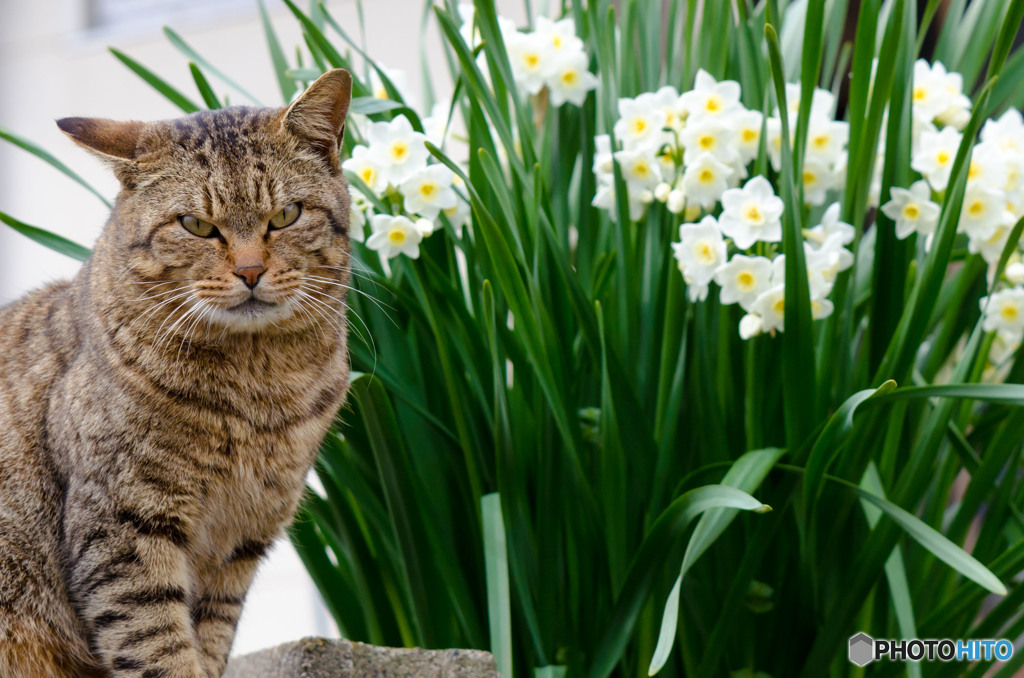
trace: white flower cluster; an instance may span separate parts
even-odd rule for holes
[[[511,20],[498,16],[498,23],[508,54],[513,76],[518,87],[532,96],[547,88],[551,105],[560,106],[567,101],[581,107],[588,92],[596,88],[598,80],[588,69],[589,61],[583,43],[576,34],[574,21],[570,18],[554,21],[544,16],[537,16],[535,30],[527,32],[520,32]],[[481,42],[479,31],[474,24],[475,10],[472,3],[459,3],[459,13],[463,23],[459,31],[468,45],[474,47]],[[485,74],[487,70],[481,54],[481,69]]]
[[[738,303],[747,313],[739,325],[742,337],[784,330],[784,283],[785,255],[777,253],[782,237],[781,217],[785,207],[767,178],[757,175],[742,183],[761,146],[762,127],[766,130],[766,146],[775,169],[781,166],[781,122],[779,111],[765,122],[761,113],[746,109],[740,101],[740,85],[732,80],[719,82],[702,70],[697,73],[694,89],[680,95],[672,86],[619,101],[619,118],[612,129],[621,148],[613,150],[610,135],[597,136],[593,169],[599,182],[593,205],[615,212],[614,163],[618,162],[627,190],[630,221],[639,220],[653,201],[664,202],[671,213],[684,215],[684,223],[673,249],[692,301],[705,300],[712,280],[721,288],[720,301],[724,304]],[[816,206],[825,204],[827,192],[841,183],[846,162],[847,123],[834,121],[834,97],[823,89],[814,91],[803,179],[806,203]],[[853,255],[845,246],[854,240],[854,228],[839,221],[839,204],[826,208],[819,224],[806,232],[804,245],[814,318],[825,318],[834,310],[828,298],[837,274],[853,265]],[[787,85],[789,120],[795,126],[800,91],[797,85]]]
[[[962,92],[962,79],[958,73],[948,73],[942,64],[937,62],[931,67],[922,59],[915,64],[913,91],[914,130],[911,167],[923,177],[907,189],[892,188],[889,201],[880,208],[896,225],[897,238],[905,238],[914,233],[930,237],[937,226],[942,196],[948,186],[951,172],[962,138],[959,131],[969,118],[971,102]],[[997,120],[988,120],[982,128],[980,141],[972,149],[966,193],[957,229],[967,236],[969,252],[982,255],[990,265],[999,259],[1014,224],[1024,213],[1024,121],[1019,111],[1010,110]]]
[[[407,118],[400,116],[388,122],[370,122],[366,136],[369,145],[356,145],[350,158],[342,164],[343,169],[357,177],[372,195],[364,195],[358,191],[352,191],[351,228],[354,239],[362,240],[366,223],[370,224],[373,233],[366,239],[366,246],[379,252],[382,258],[389,259],[401,254],[417,259],[421,241],[436,230],[442,212],[457,230],[469,221],[469,206],[455,191],[457,176],[442,164],[428,164],[429,152],[425,145],[427,136],[414,130]],[[377,198],[391,208],[391,213],[375,214],[372,207]]]
[[[713,211],[727,189],[737,187],[748,176],[747,167],[758,155],[764,125],[768,152],[776,171],[781,167],[781,122],[779,110],[765,122],[761,113],[746,109],[740,101],[740,85],[733,81],[718,82],[702,69],[696,76],[694,89],[680,94],[670,85],[655,92],[619,100],[619,116],[612,131],[622,149],[612,149],[610,135],[597,136],[593,170],[598,178],[598,190],[592,204],[611,211],[615,208],[613,159],[619,163],[627,187],[630,220],[639,220],[653,200],[664,202],[672,213],[686,212],[687,221],[695,221],[701,213]],[[814,206],[825,204],[827,191],[840,185],[845,175],[848,123],[833,120],[834,98],[828,91],[814,91],[803,175],[805,202]],[[795,129],[800,91],[798,85],[787,85],[790,128]]]
[[[687,285],[689,298],[693,301],[706,299],[712,280],[720,287],[720,300],[724,305],[739,303],[746,313],[740,323],[740,335],[746,339],[764,332],[783,331],[785,314],[785,253],[771,257],[748,252],[735,252],[729,259],[726,238],[731,238],[735,249],[746,250],[757,243],[773,243],[781,240],[781,216],[784,206],[764,177],[755,176],[742,188],[727,189],[722,196],[723,211],[718,218],[707,214],[698,224],[687,223],[680,226],[680,241],[671,245]],[[820,224],[805,232],[804,249],[814,319],[828,317],[834,309],[828,298],[837,274],[853,265],[853,255],[845,246],[854,240],[854,227],[839,220],[839,204],[835,202],[824,211]],[[761,248],[767,253],[772,248]]]

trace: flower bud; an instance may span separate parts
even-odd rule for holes
[[[1018,262],[1007,265],[1004,275],[1007,281],[1014,285],[1018,285],[1024,282],[1024,263]]]
[[[677,189],[670,191],[666,201],[667,209],[674,214],[679,214],[683,212],[685,205],[685,195],[681,190]]]
[[[660,202],[664,203],[667,201],[672,189],[669,184],[662,182],[657,185],[654,190],[654,198]]]
[[[763,331],[763,323],[761,317],[755,314],[746,314],[740,321],[739,328],[739,332],[742,339],[746,340],[758,335]]]

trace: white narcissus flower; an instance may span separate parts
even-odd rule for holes
[[[968,238],[968,251],[972,254],[980,254],[990,265],[998,262],[1007,243],[1011,230],[1011,225],[1003,223],[997,225],[990,236],[986,238]]]
[[[916,118],[931,122],[953,106],[969,106],[971,102],[962,95],[962,78],[957,73],[947,73],[943,63],[937,62],[931,67],[925,59],[918,59],[914,65],[912,95],[913,114]]]
[[[1010,108],[1000,118],[987,120],[981,130],[980,137],[983,142],[993,143],[1004,151],[1024,152],[1024,115],[1016,109]]]
[[[423,237],[421,230],[408,218],[404,216],[374,215],[371,219],[372,234],[366,239],[366,247],[378,251],[382,258],[389,259],[402,254],[414,259],[419,257],[419,245]]]
[[[993,331],[1003,331],[1019,335],[1024,331],[1024,289],[1017,287],[997,291],[989,297],[983,297],[980,301],[980,306],[984,314],[983,329],[988,332]]]
[[[993,188],[1002,189],[1007,185],[1009,169],[1003,152],[995,143],[982,142],[972,148],[968,172],[968,188],[979,183]]]
[[[811,118],[821,117],[830,119],[834,118],[835,104],[835,97],[830,91],[820,88],[815,88],[813,92],[810,112]],[[800,108],[802,86],[797,83],[787,83],[785,87],[787,108],[790,114],[790,131],[795,130],[796,118]],[[775,118],[779,118],[779,112],[777,108],[774,113]]]
[[[986,240],[992,237],[997,227],[1006,220],[1005,201],[1005,196],[1002,191],[983,186],[975,186],[968,188],[965,194],[959,223],[958,230],[965,233],[972,239]]]
[[[418,103],[410,88],[407,76],[404,71],[381,66],[381,69],[394,87],[405,104],[411,108],[416,108]],[[371,69],[370,76],[370,89],[374,97],[387,100],[391,98],[388,93],[383,81],[376,69]]]
[[[463,199],[458,199],[454,207],[442,210],[442,212],[448,219],[455,231],[457,236],[461,237],[463,228],[470,223],[471,213],[470,206]]]
[[[725,304],[739,303],[745,310],[750,311],[753,303],[761,293],[769,287],[772,274],[772,261],[764,257],[753,257],[737,254],[714,272],[713,279],[721,288],[720,301]]]
[[[722,234],[714,217],[707,215],[699,224],[683,224],[680,228],[680,242],[671,244],[680,269],[688,285],[706,287],[713,278],[716,270],[725,262],[727,249]]]
[[[1013,285],[1019,285],[1024,282],[1024,262],[1017,261],[1007,265],[1004,274],[1005,279]]]
[[[720,82],[701,68],[696,75],[693,89],[681,95],[679,103],[689,117],[694,119],[706,116],[722,117],[735,112],[738,106],[741,93],[740,85],[734,81],[724,81]]]
[[[520,88],[532,95],[537,94],[544,86],[546,80],[555,66],[555,59],[554,50],[549,40],[544,36],[533,33],[522,33],[516,32],[506,38],[506,45],[514,79]]]
[[[763,320],[757,314],[746,314],[741,319],[739,325],[739,333],[741,338],[745,340],[761,334],[763,330]]]
[[[809,158],[813,158],[829,165],[834,164],[839,158],[846,146],[849,136],[849,124],[845,122],[822,117],[818,118],[812,117],[809,126],[806,151]]]
[[[550,95],[550,101],[553,106],[559,106],[567,101],[581,107],[590,91],[597,88],[598,78],[587,70],[589,61],[585,52],[579,51],[560,58],[553,68],[550,76],[547,81]]]
[[[762,130],[763,116],[759,111],[746,110],[731,116],[731,127],[735,135],[732,144],[738,153],[742,164],[747,164],[758,156]]]
[[[726,164],[739,164],[739,154],[733,143],[735,135],[729,121],[720,117],[708,117],[689,121],[687,125],[680,133],[679,138],[685,150],[684,155],[684,163],[689,163],[701,153],[710,153]]]
[[[536,17],[535,29],[534,33],[550,44],[551,49],[556,57],[561,54],[566,54],[570,52],[582,52],[583,44],[576,34],[574,20],[570,18],[554,21],[543,15]]]
[[[594,137],[595,149],[592,170],[599,178],[603,175],[611,175],[614,169],[613,158],[610,135],[604,134]]]
[[[785,285],[779,284],[761,293],[751,305],[749,311],[759,316],[762,320],[763,331],[784,331],[785,317]]]
[[[367,157],[379,167],[382,180],[398,186],[426,165],[429,153],[424,143],[426,139],[424,134],[414,131],[409,120],[402,115],[389,122],[375,122],[370,125],[367,136],[370,143]]]
[[[952,128],[947,127],[938,133],[927,130],[922,131],[917,149],[913,154],[910,167],[922,174],[936,192],[943,192],[947,187],[951,172],[961,141],[962,135]]]
[[[594,207],[608,210],[613,221],[617,221],[618,213],[616,206],[616,195],[613,183],[599,183],[596,194],[591,203]],[[628,191],[627,186],[628,198],[628,208],[630,221],[637,221],[642,218],[646,210],[646,203],[641,199],[642,195]]]
[[[684,191],[680,188],[676,188],[669,192],[666,202],[666,206],[669,211],[674,214],[679,214],[684,211],[686,199]]]
[[[657,107],[657,101],[652,94],[638,96],[636,99],[621,98],[618,103],[618,107],[620,119],[616,122],[613,129],[616,138],[628,151],[641,147],[659,147],[664,137],[662,130],[666,123],[666,114]]]
[[[817,320],[822,319],[830,316],[834,310],[834,305],[829,299],[823,298],[813,299],[810,302],[812,314],[812,319]]]
[[[665,127],[678,131],[684,127],[685,121],[685,112],[680,103],[680,96],[677,90],[671,86],[663,86],[654,95],[656,103],[666,117]]]
[[[836,175],[830,166],[814,158],[808,157],[805,160],[802,175],[804,194],[804,203],[811,205],[821,205],[825,202],[828,191],[836,185]]]
[[[911,185],[909,190],[895,187],[890,190],[891,200],[881,207],[882,212],[895,223],[895,234],[898,239],[904,239],[915,232],[921,235],[927,235],[933,233],[937,225],[941,210],[939,205],[931,201],[931,190],[925,180],[919,180]]]
[[[387,185],[379,166],[369,157],[369,149],[362,145],[356,145],[353,149],[351,157],[342,163],[342,168],[357,176],[373,193],[379,193],[385,189]]]
[[[833,202],[825,211],[818,225],[805,231],[804,235],[810,243],[818,247],[822,246],[828,238],[838,235],[840,245],[850,244],[855,239],[855,230],[853,226],[845,222],[840,221],[840,206],[838,202]]]
[[[433,105],[430,115],[421,119],[422,124],[426,138],[432,143],[440,148],[443,144],[448,120],[449,107],[444,102],[438,102]]]
[[[366,218],[363,204],[355,199],[350,200],[349,225],[349,232],[350,238],[361,243],[365,240],[365,232]],[[349,192],[351,197],[352,191],[350,187]]]
[[[619,151],[613,154],[620,166],[623,179],[625,180],[631,192],[640,191],[647,189],[652,189],[661,182],[661,174],[658,162],[653,153],[653,149],[642,148],[631,151]]]
[[[732,168],[723,163],[710,153],[704,153],[697,156],[692,163],[687,165],[682,182],[682,188],[690,204],[695,204],[707,209],[713,206],[728,187],[728,179],[733,172]]]
[[[453,187],[454,173],[444,165],[435,164],[427,166],[414,174],[401,184],[399,188],[404,200],[405,211],[411,214],[416,214],[431,220],[436,219],[441,210],[456,207],[457,197]]]
[[[784,208],[784,202],[775,195],[771,185],[764,176],[755,176],[741,189],[728,189],[721,196],[723,211],[720,218],[720,225],[723,232],[734,241],[739,249],[748,249],[756,242],[778,242],[782,240],[781,218]]]
[[[656,186],[653,193],[655,200],[664,203],[667,201],[672,190],[672,186],[668,183],[662,182]]]

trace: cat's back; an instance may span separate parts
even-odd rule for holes
[[[78,333],[68,300],[73,292],[72,282],[64,281],[47,285],[0,309],[0,425],[9,431],[12,426],[24,436],[32,436],[45,419],[48,393],[65,372],[77,349]]]

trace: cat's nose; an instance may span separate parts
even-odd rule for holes
[[[235,275],[242,279],[251,290],[258,284],[260,276],[266,271],[265,267],[261,265],[249,265],[251,266],[240,267],[235,269]]]

